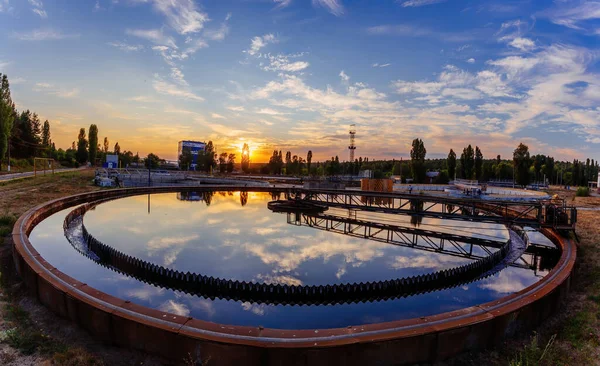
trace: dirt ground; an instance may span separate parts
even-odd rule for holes
[[[4,183],[0,183],[0,327],[0,365],[159,365],[166,364],[163,360],[138,352],[105,345],[96,341],[84,331],[49,312],[28,294],[22,283],[16,277],[8,243],[3,243],[3,238],[16,218],[30,208],[40,203],[63,196],[100,189],[92,185],[93,171],[89,170]],[[578,258],[572,292],[559,312],[534,331],[509,340],[493,349],[462,355],[440,364],[446,365],[600,365],[600,265],[600,197],[575,197],[575,192],[552,188],[549,193],[558,195],[569,203],[581,208],[578,212],[577,235],[580,240],[578,244]],[[196,364],[182,360],[182,364]]]

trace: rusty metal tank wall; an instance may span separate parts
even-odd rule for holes
[[[403,364],[438,361],[465,351],[494,345],[522,329],[531,329],[555,312],[569,290],[571,275],[576,255],[574,243],[547,229],[541,231],[562,250],[561,258],[552,271],[540,281],[518,292],[492,302],[455,311],[422,318],[333,329],[285,330],[218,324],[162,312],[132,303],[101,292],[59,271],[41,257],[29,241],[28,235],[36,224],[55,212],[84,203],[110,197],[179,191],[186,188],[151,187],[92,192],[51,201],[30,210],[20,217],[13,230],[14,247],[13,253],[17,270],[32,293],[40,302],[59,315],[72,320],[99,339],[111,344],[139,349],[166,357],[180,363],[187,355],[217,365],[328,365]],[[240,190],[240,187],[190,187],[189,191],[216,190]],[[252,191],[270,191],[270,188],[247,188]]]

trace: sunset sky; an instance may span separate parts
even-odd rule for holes
[[[423,138],[429,157],[445,157],[450,149],[460,150],[469,143],[480,146],[486,158],[501,154],[507,158],[520,141],[529,145],[532,153],[546,153],[560,159],[600,157],[600,2],[594,1],[313,0],[0,0],[0,72],[8,75],[17,109],[30,109],[51,122],[53,142],[65,149],[77,138],[78,128],[98,124],[100,141],[107,135],[112,145],[118,141],[122,149],[145,155],[151,151],[166,159],[176,159],[178,140],[213,141],[219,152],[235,152],[240,156],[243,143],[249,143],[254,161],[266,161],[274,149],[289,150],[304,157],[311,148],[317,161],[336,155],[347,160],[348,126],[356,123],[358,155],[372,158],[407,158],[412,138]]]

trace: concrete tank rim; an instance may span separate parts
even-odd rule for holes
[[[105,198],[113,196],[128,196],[155,193],[165,193],[186,190],[211,190],[284,191],[288,188],[266,187],[219,186],[155,187],[130,188],[94,191],[60,198],[37,205],[20,216],[13,229],[13,249],[30,269],[58,288],[82,301],[86,301],[97,307],[124,314],[144,325],[171,332],[175,329],[181,335],[188,337],[219,342],[268,348],[305,348],[339,346],[367,342],[376,342],[436,333],[468,326],[491,320],[539,300],[559,287],[571,274],[576,256],[576,247],[572,240],[559,236],[556,232],[546,229],[540,231],[561,248],[561,256],[556,266],[541,280],[520,291],[490,302],[457,310],[424,317],[370,324],[350,326],[343,328],[309,329],[304,330],[278,329],[220,324],[187,317],[176,317],[172,314],[141,306],[99,291],[61,272],[43,259],[31,244],[28,235],[39,222],[34,221],[39,218],[43,219],[60,210],[85,202],[91,198]],[[170,316],[175,320],[167,320]]]

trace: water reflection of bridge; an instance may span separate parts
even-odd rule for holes
[[[287,224],[299,226],[304,226],[354,237],[367,239],[420,250],[476,260],[490,255],[496,249],[501,247],[506,241],[502,239],[492,239],[479,236],[468,236],[445,232],[390,224],[377,222],[350,217],[346,217],[327,213],[313,214],[294,212],[287,212]],[[508,265],[515,267],[536,270],[551,270],[560,253],[556,248],[541,245],[529,244],[523,254],[516,260]]]

